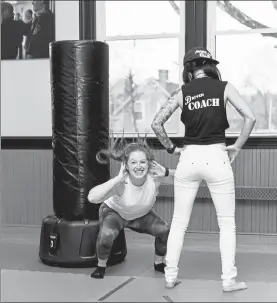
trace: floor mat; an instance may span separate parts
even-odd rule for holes
[[[41,272],[33,271],[7,270],[1,270],[1,302],[96,302],[96,301],[128,281],[131,277],[105,277],[105,280],[98,280],[90,278],[90,276],[82,274],[62,273]]]
[[[203,280],[196,279],[186,280],[181,280],[181,283],[173,289],[166,289],[164,286],[164,278],[158,278],[139,277],[121,276],[106,276],[104,280],[99,280],[91,279],[88,275],[67,273],[58,273],[18,270],[1,270],[1,302],[108,302],[277,302],[277,283],[253,282],[249,282],[247,290],[230,293],[222,293],[221,281]]]

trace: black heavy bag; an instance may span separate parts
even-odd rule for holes
[[[96,160],[96,153],[102,148],[107,148],[109,136],[109,49],[106,43],[94,41],[58,41],[50,45],[51,66],[52,110],[53,135],[52,139],[53,145],[53,199],[54,211],[57,216],[69,220],[88,219],[97,220],[99,205],[87,203],[87,196],[90,188],[106,181],[110,178],[109,165],[99,165]]]
[[[68,221],[53,215],[49,215],[43,219],[40,238],[40,246],[39,257],[43,263],[51,266],[70,267],[87,267],[96,266],[98,262],[96,251],[96,244],[99,227],[98,221],[92,220],[84,220]],[[117,264],[123,261],[127,254],[126,241],[124,231],[122,231],[117,238],[113,245],[107,264],[108,266]]]
[[[52,116],[53,134],[52,138],[53,150],[53,205],[55,214],[43,219],[41,231],[39,256],[43,263],[54,266],[79,267],[96,265],[97,261],[96,250],[96,242],[99,230],[98,214],[99,206],[88,202],[87,197],[90,189],[95,186],[108,180],[110,176],[109,165],[100,165],[96,160],[96,153],[102,148],[107,148],[109,139],[109,58],[108,45],[102,42],[94,41],[58,41],[50,44],[51,87],[52,95]],[[108,263],[110,265],[123,261],[127,253],[125,234],[123,230],[114,243]]]

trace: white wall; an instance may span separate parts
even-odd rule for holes
[[[37,136],[41,137],[46,136],[52,136],[51,113],[50,73],[49,59],[43,59],[37,60],[27,60],[1,61],[1,136],[15,137],[26,136]],[[79,40],[79,0],[73,1],[55,1],[56,29],[56,40]]]

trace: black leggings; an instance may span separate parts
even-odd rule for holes
[[[109,207],[103,202],[99,210],[99,221],[100,227],[99,234],[97,240],[97,253],[98,259],[103,260],[108,259],[114,241],[117,237],[121,230],[127,227],[137,232],[142,233],[149,234],[155,237],[155,251],[156,255],[161,256],[165,256],[166,252],[168,235],[169,233],[169,227],[166,221],[156,213],[153,209],[148,213],[142,217],[129,221],[124,219],[115,211]]]

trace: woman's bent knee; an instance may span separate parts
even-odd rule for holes
[[[103,246],[111,246],[116,238],[118,234],[118,232],[113,230],[105,230],[107,231],[102,231],[100,235],[99,236],[99,244]]]
[[[156,226],[156,236],[161,237],[168,237],[168,236],[170,229],[170,228],[167,222],[163,221],[164,222],[159,222],[161,223]]]

